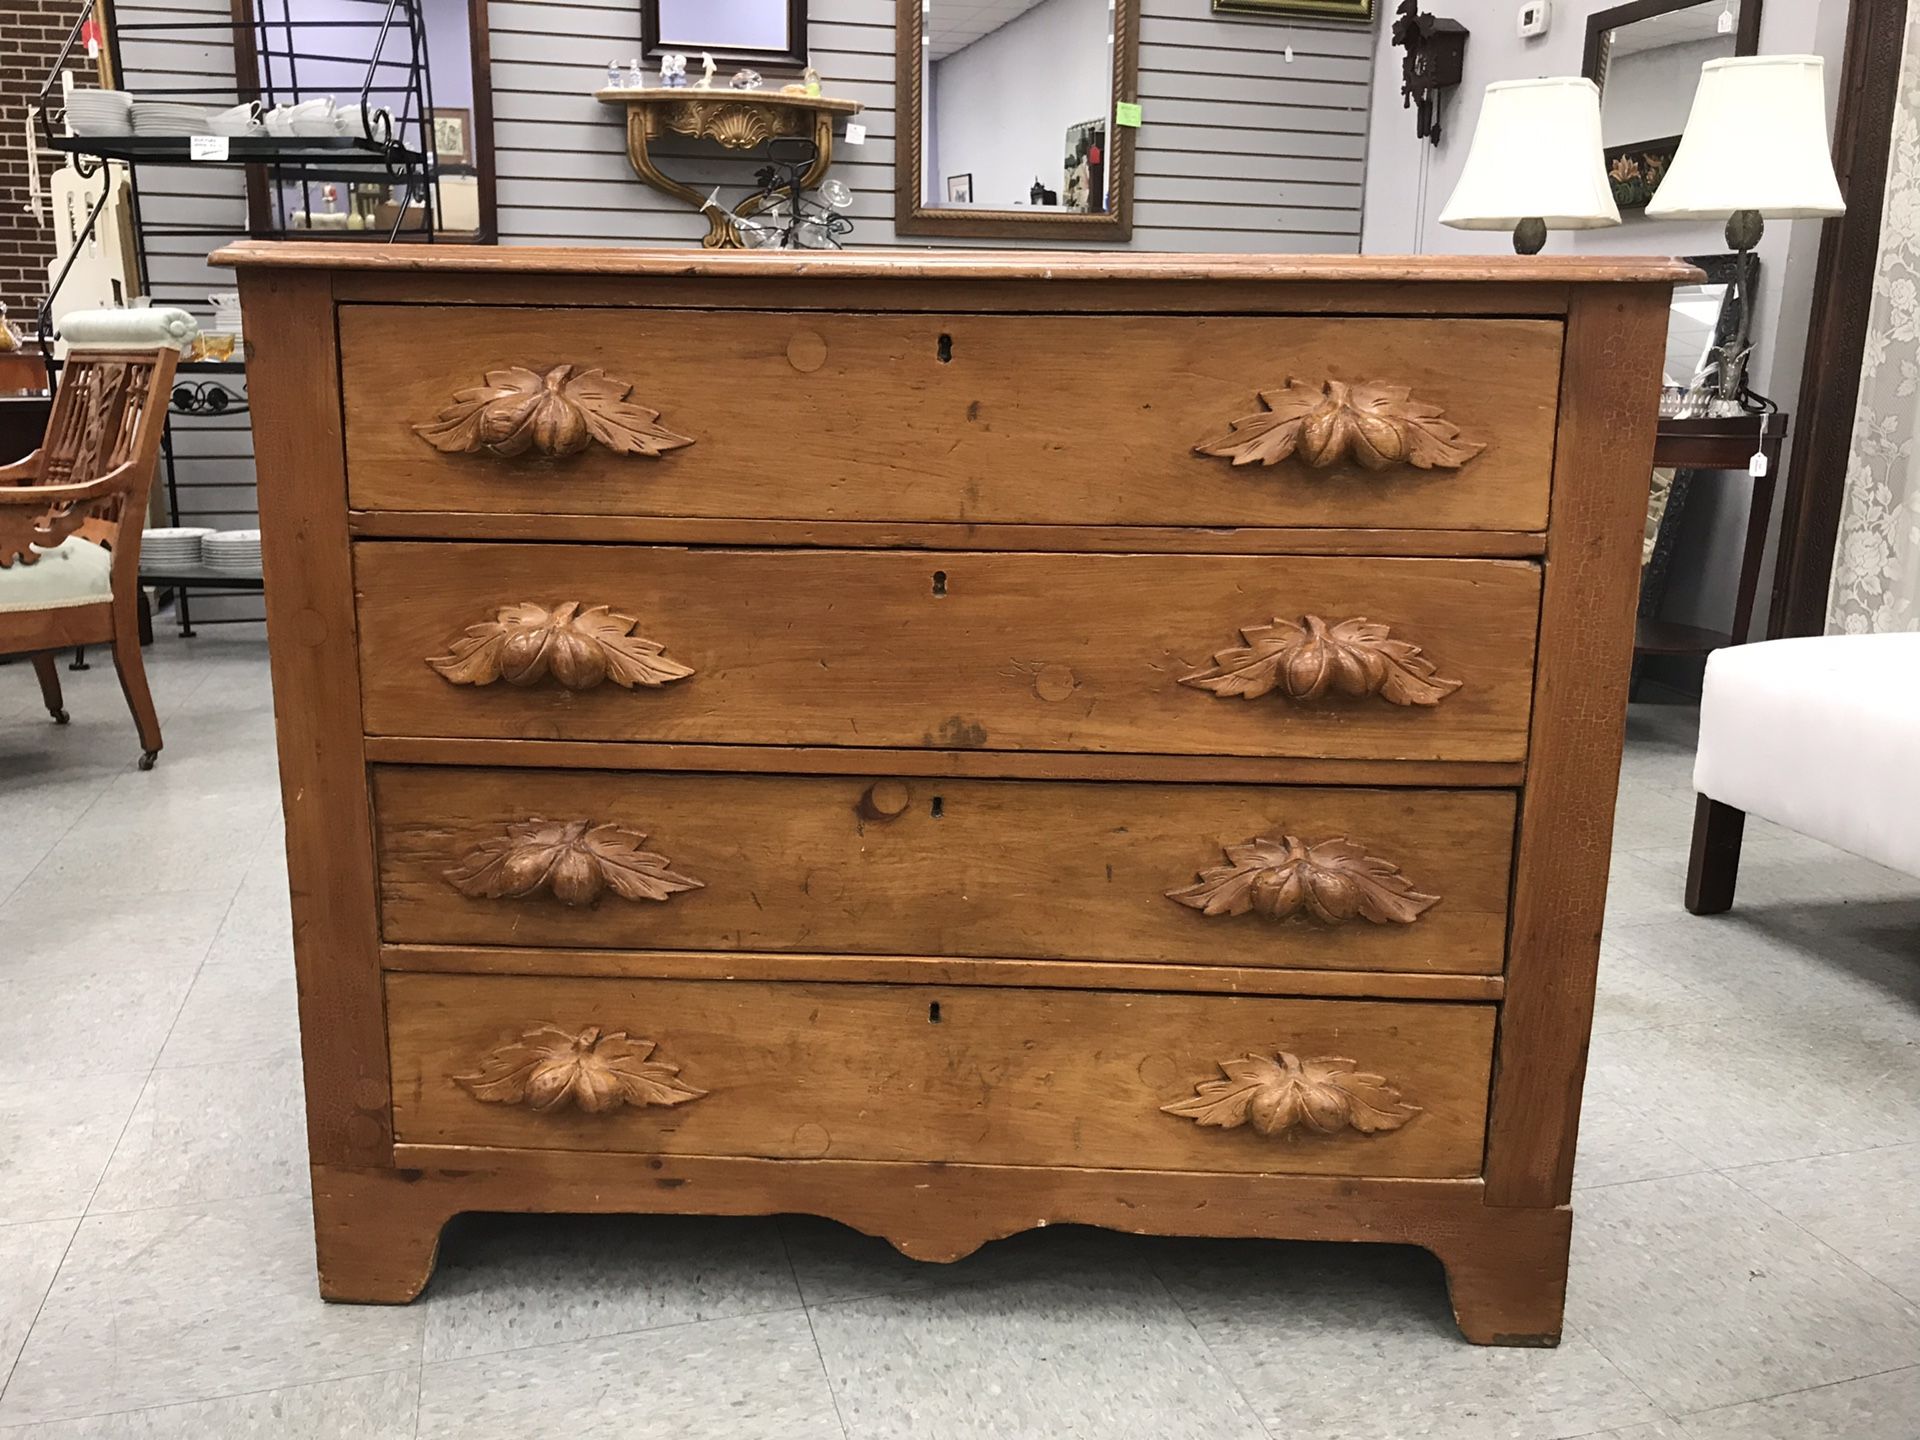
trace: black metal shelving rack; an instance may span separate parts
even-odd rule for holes
[[[148,222],[141,215],[139,172],[144,165],[252,167],[263,183],[249,188],[247,234],[254,237],[431,243],[440,205],[431,130],[432,94],[421,0],[349,0],[365,8],[365,19],[298,19],[299,0],[253,0],[250,18],[111,23],[111,0],[85,0],[38,97],[39,140],[45,149],[72,154],[81,176],[94,175],[111,163],[126,167],[138,285],[153,304],[204,304],[204,298],[153,281],[149,238],[187,239],[213,247],[236,234],[234,228]],[[109,74],[137,103],[142,97],[220,108],[257,100],[263,112],[328,93],[359,114],[368,138],[280,136],[230,137],[224,158],[195,158],[188,135],[66,135],[61,76],[78,53],[84,56],[83,31],[98,10],[105,10]],[[191,523],[197,512],[184,511],[172,430],[177,420],[209,420],[230,427],[249,413],[245,393],[229,382],[246,371],[243,359],[181,362],[162,439],[162,479],[169,524]],[[197,35],[232,45],[236,72],[230,84],[183,87],[128,86],[122,60],[122,37],[192,40]],[[297,229],[287,224],[294,195],[312,215],[317,186],[380,183],[400,193],[394,225],[386,232]],[[190,596],[196,591],[260,591],[260,578],[190,566],[143,567],[141,584],[174,593],[181,634],[194,634]],[[52,353],[51,306],[72,267],[72,257],[54,279],[40,308],[38,330],[51,387],[61,363]],[[316,66],[365,65],[357,90],[313,89]],[[90,239],[115,187],[109,176],[85,221],[75,252]],[[407,225],[418,200],[419,228]],[[306,62],[309,86],[301,83],[301,63]]]

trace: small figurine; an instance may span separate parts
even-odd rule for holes
[[[623,68],[616,59],[608,64],[607,71],[607,89],[618,89],[623,87]]]
[[[664,52],[660,60],[660,81],[665,88],[683,88],[686,84],[687,58],[685,54],[676,52]]]
[[[717,72],[717,66],[711,54],[707,52],[702,52],[703,77],[695,83],[694,88],[705,90],[712,88],[714,79]]]
[[[730,88],[742,91],[759,90],[763,85],[763,78],[759,73],[751,69],[742,69],[733,76],[730,82]]]
[[[803,70],[801,81],[806,94],[811,97],[819,97],[822,93],[820,74],[815,67],[809,65]]]
[[[630,89],[642,89],[646,88],[645,76],[639,59],[636,57],[630,60],[629,66],[623,81],[623,88]]]

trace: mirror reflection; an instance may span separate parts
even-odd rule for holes
[[[787,0],[657,0],[659,47],[681,51],[732,51],[785,52],[795,48],[796,38],[792,32],[792,10]]]
[[[1740,4],[1721,0],[1704,1],[1616,26],[1604,32],[1598,76],[1593,76],[1600,85],[1603,145],[1610,148],[1637,144],[1682,133],[1704,62],[1737,54]]]
[[[927,0],[924,12],[923,206],[942,209],[1025,210],[1059,213],[1106,213],[1112,205],[1108,151],[1113,75],[1112,0]]]
[[[1714,368],[1721,339],[1720,332],[1732,291],[1732,285],[1722,282],[1675,286],[1671,302],[1664,384],[1688,387],[1706,382]]]

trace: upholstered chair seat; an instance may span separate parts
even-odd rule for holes
[[[72,535],[50,550],[40,551],[38,560],[32,564],[16,564],[0,570],[0,613],[31,611],[110,602],[112,598],[112,556],[106,546]]]

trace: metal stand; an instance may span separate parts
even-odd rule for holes
[[[149,262],[149,241],[180,238],[211,249],[235,234],[232,228],[149,222],[143,214],[138,171],[148,165],[247,167],[267,205],[249,207],[248,235],[355,240],[434,240],[438,213],[437,173],[431,140],[432,97],[421,0],[340,0],[365,9],[364,19],[298,19],[304,0],[253,0],[251,18],[162,21],[120,25],[112,21],[110,0],[85,0],[38,97],[39,139],[44,148],[73,154],[79,174],[109,176],[81,232],[82,245],[92,235],[113,190],[109,161],[126,167],[138,285],[151,302],[205,310],[205,298],[185,286],[155,285]],[[99,12],[106,18],[107,72],[135,97],[202,103],[209,109],[257,99],[264,110],[314,97],[301,88],[300,65],[357,60],[364,44],[365,70],[347,108],[357,111],[365,136],[258,136],[229,138],[225,160],[193,159],[188,135],[67,136],[60,76],[83,49],[82,29]],[[204,510],[183,507],[173,425],[183,420],[234,430],[248,429],[243,359],[182,361],[162,440],[161,489],[169,525],[245,514],[252,508]],[[164,87],[127,86],[121,46],[122,34],[189,44],[198,39],[232,45],[238,73],[231,83]],[[296,201],[312,216],[316,187],[332,182],[382,185],[401,194],[392,229],[370,233],[296,230],[287,223]],[[143,568],[141,582],[175,595],[181,635],[195,635],[192,596],[206,591],[260,591],[261,580],[193,567]],[[51,386],[56,385],[61,362],[53,356],[51,308],[76,258],[70,255],[40,306],[38,331]],[[421,203],[420,229],[405,230],[415,199]],[[210,623],[252,623],[255,617],[239,617]]]

